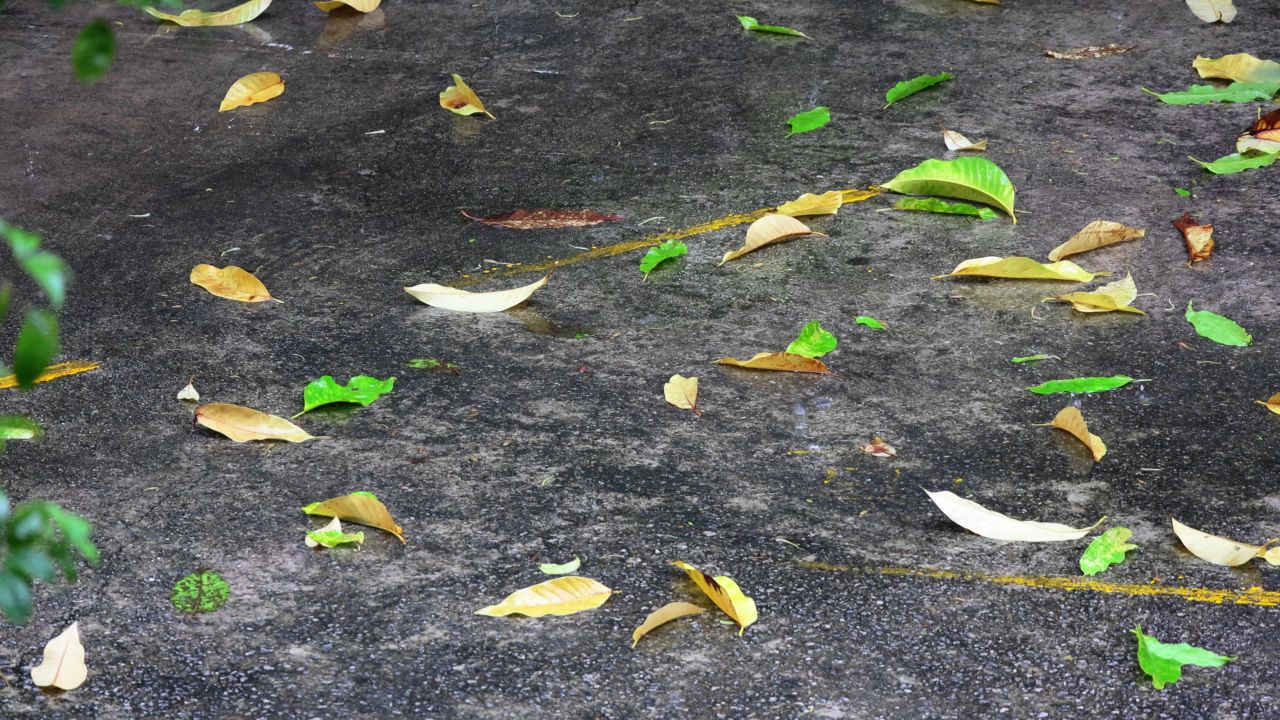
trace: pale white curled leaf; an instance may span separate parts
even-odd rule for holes
[[[1236,566],[1244,564],[1256,557],[1266,557],[1270,563],[1271,558],[1266,556],[1265,545],[1251,545],[1201,531],[1185,525],[1171,517],[1171,522],[1174,532],[1185,547],[1193,554],[1210,563],[1226,566]]]
[[[34,684],[40,687],[53,687],[65,690],[72,690],[83,684],[87,677],[87,668],[85,662],[85,651],[78,634],[78,622],[74,622],[60,634],[48,642],[44,649],[42,662],[31,669],[31,677]]]
[[[176,399],[182,401],[187,401],[198,402],[200,399],[200,395],[193,385],[193,379],[191,379],[184,388],[177,393]]]
[[[1233,4],[1233,0],[1186,0],[1187,6],[1197,18],[1207,23],[1219,22],[1230,23],[1236,18],[1237,10]]]
[[[973,151],[978,152],[987,150],[988,140],[982,140],[975,143],[962,134],[953,130],[948,129],[944,126],[942,130],[945,145],[948,150],[953,151]]]
[[[1102,521],[1086,528],[1075,528],[1057,523],[1017,520],[986,508],[975,502],[960,497],[949,491],[932,492],[926,491],[930,498],[947,517],[962,527],[984,537],[1000,540],[1032,542],[1049,542],[1074,540],[1084,537]]]
[[[500,291],[476,293],[436,284],[421,284],[403,289],[423,303],[439,308],[460,312],[479,313],[500,312],[511,308],[525,301],[535,292],[548,283],[550,274],[526,286]]]

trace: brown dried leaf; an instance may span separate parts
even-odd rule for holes
[[[769,353],[762,352],[745,361],[730,357],[717,359],[713,363],[751,369],[808,373],[830,374],[828,367],[819,360],[792,353],[782,352]]]
[[[1056,261],[1068,256],[1085,252],[1109,245],[1145,236],[1145,229],[1134,228],[1115,222],[1103,220],[1097,220],[1090,223],[1065,242],[1053,249],[1048,255],[1049,261]]]
[[[190,282],[203,288],[218,297],[244,302],[265,302],[273,299],[265,286],[256,276],[237,266],[229,266],[220,269],[208,264],[201,264],[194,267],[190,274]]]
[[[1269,154],[1280,152],[1280,109],[1275,109],[1263,115],[1247,130],[1238,137],[1236,147],[1238,152],[1242,154],[1253,151]]]
[[[591,210],[543,209],[521,209],[486,217],[473,216],[464,211],[460,211],[464,217],[486,224],[521,230],[562,228],[594,226],[605,222],[623,220],[620,214],[604,214]]]
[[[1080,411],[1073,406],[1067,406],[1060,411],[1051,422],[1047,425],[1067,432],[1083,443],[1090,451],[1095,462],[1100,461],[1108,450],[1100,437],[1089,432],[1087,425]]]
[[[859,446],[860,450],[865,453],[877,457],[882,457],[887,458],[896,456],[897,452],[894,447],[885,443],[881,437],[875,437],[871,443],[864,444]]]
[[[225,403],[209,403],[197,409],[195,418],[196,422],[237,442],[244,442],[258,440],[282,440],[292,443],[297,443],[317,439],[286,419],[241,406]]]
[[[765,215],[754,222],[748,227],[745,244],[741,248],[725,253],[719,265],[770,244],[789,240],[808,235],[827,236],[813,231],[803,223],[787,215],[773,213]]]
[[[1092,59],[1117,55],[1127,52],[1133,49],[1136,45],[1122,45],[1113,43],[1103,46],[1091,46],[1061,51],[1044,50],[1045,55],[1057,59],[1075,60]]]
[[[1209,224],[1202,225],[1197,223],[1188,212],[1171,222],[1183,234],[1189,255],[1188,266],[1197,261],[1209,259],[1214,246],[1212,235],[1213,231],[1213,225]]]

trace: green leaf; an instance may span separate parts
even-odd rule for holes
[[[799,336],[787,347],[786,352],[810,358],[819,358],[835,349],[837,345],[837,339],[833,334],[821,328],[818,321],[812,321],[804,326]]]
[[[7,281],[0,284],[0,323],[7,317],[11,296],[11,286]]]
[[[10,440],[30,440],[38,438],[42,432],[39,425],[25,416],[9,415],[0,415],[0,452],[4,447],[6,442]],[[0,513],[0,520],[4,515]]]
[[[1031,392],[1042,395],[1058,393],[1091,393],[1107,391],[1124,386],[1135,381],[1131,377],[1120,375],[1108,377],[1088,377],[1048,381],[1039,385],[1027,388]]]
[[[31,594],[29,584],[24,578],[9,570],[0,570],[0,610],[9,622],[16,624],[25,623],[30,616],[32,608],[31,603]]]
[[[1051,359],[1058,359],[1056,356],[1045,354],[1034,354],[1034,355],[1015,357],[1011,359],[1011,362],[1016,363],[1036,362]]]
[[[395,376],[391,377],[386,380],[379,380],[375,377],[359,375],[351,378],[346,386],[338,384],[332,376],[326,375],[306,385],[304,392],[304,409],[293,417],[297,416],[323,405],[340,402],[351,403],[367,406],[383,395],[391,392],[394,386]]]
[[[442,361],[438,359],[430,358],[417,358],[409,360],[406,364],[411,368],[418,369],[438,369],[457,373],[459,367],[458,363]]]
[[[29,580],[39,579],[47,582],[56,579],[56,570],[54,564],[47,554],[35,548],[28,546],[22,546],[12,550],[5,559],[5,568]]]
[[[878,320],[870,316],[860,315],[855,318],[856,323],[876,329],[886,330],[888,327]]]
[[[1242,155],[1238,153],[1234,153],[1209,162],[1202,161],[1190,156],[1191,160],[1199,164],[1205,169],[1215,174],[1232,174],[1268,166],[1275,163],[1280,153],[1275,153],[1255,155]]]
[[[1238,658],[1219,655],[1208,650],[1184,643],[1167,644],[1143,633],[1140,624],[1131,630],[1137,638],[1137,652],[1139,665],[1152,679],[1154,687],[1158,690],[1181,679],[1183,665],[1193,665],[1203,667],[1219,667]]]
[[[1249,102],[1257,100],[1270,100],[1280,89],[1280,83],[1252,83],[1234,82],[1223,89],[1212,85],[1192,85],[1185,91],[1162,93],[1157,93],[1144,88],[1139,88],[1144,92],[1153,95],[1166,104],[1179,105],[1207,104],[1217,102]]]
[[[548,575],[562,575],[574,573],[578,570],[581,564],[580,558],[576,557],[568,563],[558,564],[545,563],[538,566],[541,572]]]
[[[1185,315],[1186,320],[1192,324],[1198,334],[1220,344],[1239,347],[1249,346],[1253,338],[1245,329],[1235,322],[1225,317],[1209,311],[1194,311],[1190,300]]]
[[[643,257],[640,263],[640,270],[647,276],[657,266],[663,262],[684,255],[688,253],[688,246],[682,241],[668,240],[659,246],[651,247]]]
[[[115,42],[114,35],[109,25],[103,20],[97,19],[84,26],[73,45],[72,54],[73,69],[78,80],[83,83],[93,83],[102,77],[110,67],[115,50]]]
[[[29,388],[59,350],[57,318],[51,311],[40,309],[29,309],[19,332],[13,361],[15,377],[20,388]]]
[[[1094,538],[1082,555],[1079,561],[1080,568],[1084,574],[1090,576],[1095,575],[1105,570],[1114,564],[1118,564],[1124,561],[1126,552],[1138,548],[1138,546],[1127,542],[1132,536],[1132,531],[1123,527],[1114,527]]]
[[[986,207],[980,208],[964,203],[950,203],[934,198],[902,198],[894,204],[893,209],[972,216],[985,220],[994,220],[999,216],[992,210]]]
[[[189,574],[178,581],[173,587],[170,600],[174,608],[181,612],[193,615],[215,611],[227,601],[229,594],[229,584],[217,573],[207,569]]]
[[[56,504],[48,503],[46,510],[46,514],[58,527],[66,541],[76,548],[86,560],[92,564],[96,564],[98,560],[97,548],[91,540],[92,527],[88,521],[75,514],[68,512]]]
[[[782,26],[766,25],[760,25],[755,18],[747,16],[736,16],[744,29],[760,32],[779,34],[808,38],[810,37],[801,32],[792,28]]]
[[[1191,192],[1186,189],[1178,187],[1174,187],[1173,189],[1175,193],[1182,197],[1187,197],[1191,196]]]
[[[942,72],[936,75],[921,75],[906,81],[899,82],[885,94],[885,108],[902,99],[927,88],[952,79],[954,76],[946,72]]]
[[[0,235],[3,235],[10,247],[16,262],[41,288],[49,298],[51,304],[55,309],[60,308],[64,300],[66,283],[70,275],[70,270],[58,256],[50,252],[39,250],[40,236],[36,234],[0,221]]]
[[[981,157],[963,157],[952,160],[929,159],[910,169],[901,172],[882,187],[895,192],[907,194],[933,195],[974,201],[996,206],[1008,214],[1016,222],[1013,212],[1015,188],[1003,170],[993,162]]]
[[[828,107],[817,107],[811,110],[799,113],[789,119],[790,129],[788,136],[812,131],[822,127],[830,122],[830,113]]]
[[[326,530],[323,529],[314,531],[307,531],[306,536],[322,546],[328,548],[332,548],[344,544],[355,543],[359,545],[363,544],[365,540],[365,535],[363,531],[359,531],[354,533],[347,533],[340,530]]]

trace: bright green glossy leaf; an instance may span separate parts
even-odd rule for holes
[[[56,317],[51,311],[40,309],[29,309],[26,315],[18,336],[13,363],[14,371],[19,387],[29,388],[57,353],[59,348],[58,337],[58,326]]]
[[[1174,187],[1173,189],[1175,193],[1182,197],[1188,197],[1192,194],[1189,190],[1182,188],[1178,187]]]
[[[1137,638],[1137,652],[1139,665],[1152,679],[1154,687],[1158,690],[1181,679],[1183,665],[1193,665],[1203,667],[1220,667],[1237,658],[1219,655],[1210,651],[1186,643],[1168,644],[1164,643],[1152,636],[1144,635],[1140,625],[1131,630]]]
[[[577,571],[581,564],[580,558],[576,557],[568,563],[558,564],[546,563],[540,564],[539,569],[542,573],[549,575],[564,575],[573,573]]]
[[[0,570],[0,611],[9,622],[16,624],[25,623],[30,616],[32,608],[31,603],[31,593],[29,585],[25,579],[10,570]]]
[[[788,35],[807,38],[810,37],[801,32],[792,28],[783,26],[765,25],[760,24],[755,18],[747,16],[736,16],[744,29],[760,32]]]
[[[888,107],[897,101],[921,91],[927,88],[952,79],[953,75],[946,72],[942,72],[936,75],[921,75],[906,81],[899,82],[885,94],[886,103],[884,107]]]
[[[1234,82],[1223,89],[1212,85],[1194,85],[1183,91],[1164,93],[1157,93],[1144,88],[1139,89],[1156,97],[1166,104],[1179,105],[1207,104],[1217,102],[1249,102],[1259,100],[1270,100],[1280,89],[1280,83],[1252,83]]]
[[[1192,324],[1198,334],[1220,344],[1239,347],[1249,346],[1253,338],[1245,329],[1235,322],[1225,317],[1209,311],[1194,311],[1190,300],[1185,313],[1186,320]]]
[[[170,598],[172,606],[177,610],[191,615],[215,611],[227,601],[229,594],[229,585],[218,573],[208,570],[202,570],[185,576],[174,585]]]
[[[1201,161],[1193,157],[1189,158],[1199,164],[1205,169],[1215,174],[1232,174],[1268,166],[1275,163],[1280,153],[1249,155],[1242,155],[1238,153],[1234,153],[1210,162]]]
[[[790,127],[789,136],[812,131],[822,127],[830,122],[830,113],[828,107],[817,107],[811,110],[799,113],[788,120]]]
[[[365,534],[362,530],[351,534],[340,530],[321,529],[307,532],[306,536],[319,545],[328,548],[333,548],[339,545],[354,543],[361,546],[365,541]]]
[[[1132,531],[1123,527],[1114,527],[1094,538],[1082,555],[1079,561],[1080,568],[1084,574],[1090,576],[1098,574],[1113,565],[1123,562],[1127,551],[1139,548],[1138,546],[1127,542],[1132,536]]]
[[[981,157],[963,157],[952,160],[929,159],[910,169],[901,172],[882,187],[895,192],[906,194],[931,195],[979,202],[996,206],[1008,214],[1016,222],[1013,212],[1015,193],[1014,186],[1002,169],[991,161]]]
[[[1058,393],[1092,393],[1106,391],[1121,387],[1135,381],[1131,377],[1120,375],[1108,377],[1088,377],[1048,381],[1037,386],[1026,388],[1031,392],[1042,395]]]
[[[664,261],[688,254],[688,246],[682,241],[668,240],[660,245],[649,249],[640,262],[640,270],[647,276],[655,268]]]
[[[1033,354],[1035,355],[1016,357],[1012,358],[1010,362],[1017,363],[1036,362],[1051,359],[1059,359],[1055,356],[1046,354]]]
[[[997,213],[986,207],[980,208],[964,203],[950,203],[934,198],[902,198],[895,203],[893,209],[915,211],[972,216],[985,220],[993,220],[998,217]]]
[[[880,321],[870,316],[861,315],[855,318],[856,323],[876,329],[886,330],[887,326]]]
[[[394,386],[395,377],[391,377],[386,380],[380,380],[374,377],[361,375],[352,377],[346,386],[338,384],[332,376],[326,375],[309,383],[304,390],[304,409],[292,417],[296,417],[317,407],[333,403],[354,403],[366,407],[383,395],[391,392]]]
[[[16,263],[38,284],[48,297],[51,305],[56,309],[61,307],[65,296],[66,283],[70,275],[70,270],[58,256],[52,253],[39,250],[40,236],[36,234],[0,221],[0,233],[9,245]]]
[[[14,415],[0,415],[0,452],[4,449],[6,441],[19,439],[26,440],[36,439],[40,436],[41,430],[38,424],[26,417]]]
[[[104,20],[98,19],[86,24],[79,34],[72,48],[72,64],[77,79],[83,83],[92,83],[101,78],[110,67],[115,51],[115,40],[111,28]]]
[[[810,358],[819,358],[835,349],[837,345],[837,339],[833,334],[821,328],[818,321],[812,321],[804,326],[799,336],[787,347],[786,352]]]

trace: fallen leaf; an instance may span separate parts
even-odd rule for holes
[[[206,263],[194,266],[190,274],[190,282],[205,289],[215,296],[243,302],[265,302],[273,299],[265,286],[252,274],[237,266],[229,266],[220,269]]]
[[[1051,359],[1061,359],[1056,356],[1047,354],[1034,354],[1034,355],[1015,357],[1011,359],[1011,362],[1016,363],[1036,362]]]
[[[632,648],[634,649],[641,638],[658,627],[677,618],[703,613],[704,609],[691,603],[678,601],[669,603],[654,611],[647,616],[643,623],[634,630],[632,636],[633,641]]]
[[[757,610],[754,600],[743,593],[733,579],[728,576],[708,576],[693,566],[681,561],[674,561],[672,564],[686,572],[703,593],[709,598],[727,615],[740,626],[740,636],[747,627],[757,620]]]
[[[500,603],[477,610],[475,614],[498,617],[514,614],[521,614],[531,617],[539,617],[549,615],[568,615],[599,607],[613,594],[611,589],[592,579],[576,576],[555,578],[521,589],[509,595]]]
[[[741,248],[725,253],[718,266],[770,244],[810,235],[826,237],[826,235],[812,231],[809,227],[792,217],[781,214],[771,213],[763,216],[751,224],[747,231],[745,244]]]
[[[1182,524],[1174,518],[1170,518],[1174,532],[1186,548],[1194,555],[1210,563],[1226,566],[1236,566],[1244,564],[1256,557],[1263,556],[1271,542],[1261,545],[1251,545],[1201,531]]]
[[[1076,60],[1093,59],[1117,55],[1130,51],[1137,46],[1131,45],[1122,45],[1113,43],[1103,46],[1090,46],[1062,51],[1044,50],[1045,55],[1057,59]]]
[[[1173,189],[1175,193],[1182,197],[1190,197],[1192,192],[1184,188],[1174,187]]]
[[[832,351],[836,348],[838,340],[835,336],[821,327],[818,321],[811,321],[803,327],[798,337],[790,343],[784,352],[810,358],[819,358]]]
[[[884,109],[898,101],[925,89],[949,80],[953,79],[953,74],[942,72],[935,75],[923,74],[909,80],[899,82],[886,92]]]
[[[874,329],[887,330],[887,326],[880,321],[870,316],[860,315],[855,318],[855,323],[869,327]]]
[[[1209,259],[1213,250],[1214,242],[1212,236],[1214,226],[1210,224],[1198,225],[1188,212],[1171,222],[1183,234],[1189,257],[1187,265],[1190,266],[1193,262]]]
[[[482,113],[493,119],[497,119],[494,115],[485,109],[484,105],[478,96],[465,82],[458,74],[451,74],[454,84],[447,87],[439,96],[440,107],[460,115],[470,115],[478,113]]]
[[[1250,102],[1260,100],[1270,100],[1280,89],[1280,82],[1268,83],[1248,83],[1234,82],[1225,88],[1211,85],[1192,85],[1185,91],[1158,93],[1143,87],[1139,89],[1158,98],[1162,102],[1173,105],[1191,105],[1208,104],[1218,102],[1229,103]]]
[[[776,213],[789,216],[835,215],[843,203],[843,195],[841,191],[835,190],[818,195],[811,193],[805,193],[795,200],[790,201],[777,207]]]
[[[544,563],[539,565],[540,572],[550,575],[563,575],[570,574],[577,571],[581,564],[580,558],[576,557],[568,563],[558,564]]]
[[[307,547],[314,548],[320,547],[333,548],[339,545],[354,543],[359,546],[363,544],[365,537],[364,532],[348,533],[344,532],[339,517],[333,517],[329,523],[319,529],[306,532],[304,542]]]
[[[701,413],[697,406],[698,378],[694,377],[687,378],[679,374],[674,374],[664,386],[664,396],[666,401],[677,408],[693,410],[700,418]]]
[[[799,113],[788,119],[788,123],[790,127],[787,137],[797,134],[806,133],[821,128],[830,122],[831,118],[828,107],[817,107],[811,110]]]
[[[142,9],[155,18],[175,23],[181,26],[191,27],[229,26],[249,22],[256,18],[271,4],[271,0],[249,0],[249,1],[226,10],[213,12],[194,9],[189,9],[177,15],[162,12],[149,6]]]
[[[42,434],[42,430],[38,424],[26,417],[17,415],[6,415],[0,414],[0,453],[4,450],[6,443],[11,440],[33,440],[39,438]]]
[[[1276,393],[1266,401],[1256,401],[1254,402],[1262,405],[1272,412],[1280,415],[1280,393]]]
[[[1078,292],[1055,296],[1055,300],[1072,303],[1074,309],[1080,312],[1091,313],[1118,311],[1136,314],[1146,314],[1141,310],[1130,306],[1137,295],[1137,290],[1130,273],[1124,279],[1103,285],[1091,292]]]
[[[592,210],[573,210],[540,208],[538,209],[521,209],[486,217],[473,216],[464,211],[460,211],[463,216],[485,224],[521,230],[538,229],[552,229],[593,226],[607,222],[622,220],[622,216],[618,214],[605,214]]]
[[[325,12],[329,12],[342,7],[349,7],[362,13],[368,13],[373,11],[379,7],[381,0],[318,0],[313,3],[315,7]]]
[[[1063,260],[1048,264],[1043,264],[1026,257],[1011,256],[1006,258],[996,257],[986,257],[967,260],[959,264],[950,273],[933,277],[934,280],[947,277],[971,276],[1034,280],[1049,280],[1087,282],[1098,276],[1111,274],[1106,272],[1091,273],[1081,268],[1071,261]]]
[[[1269,166],[1275,163],[1280,156],[1276,153],[1244,154],[1237,152],[1208,162],[1200,160],[1191,155],[1187,157],[1210,172],[1216,174],[1233,174]]]
[[[37,384],[68,376],[74,375],[98,369],[101,365],[97,362],[81,361],[70,361],[47,366],[32,380],[32,384]],[[6,389],[18,386],[17,375],[11,375],[0,377],[0,389]]]
[[[1073,406],[1066,406],[1047,425],[1067,432],[1084,444],[1090,451],[1095,462],[1099,461],[1105,456],[1107,449],[1101,438],[1089,431],[1086,423],[1080,411]]]
[[[226,603],[229,597],[230,586],[226,580],[216,572],[209,570],[199,570],[185,576],[175,583],[171,592],[170,601],[173,607],[180,612],[192,615],[216,611]]]
[[[1230,346],[1243,347],[1248,346],[1252,340],[1251,335],[1241,326],[1228,318],[1209,311],[1194,311],[1190,300],[1185,315],[1186,320],[1194,327],[1198,335],[1205,337],[1217,343]]]
[[[1134,228],[1115,222],[1103,220],[1095,220],[1087,225],[1065,242],[1054,248],[1048,255],[1049,261],[1057,261],[1068,256],[1085,252],[1113,244],[1144,237],[1145,229]]]
[[[1083,537],[1100,524],[1102,520],[1087,528],[1073,528],[1062,524],[1033,521],[1020,521],[987,509],[975,502],[960,497],[949,491],[932,492],[926,491],[930,498],[947,517],[960,526],[983,537],[999,540],[1031,542],[1050,542],[1076,540]]]
[[[988,144],[988,140],[983,140],[976,143],[969,140],[967,137],[956,131],[950,130],[943,126],[941,128],[946,148],[951,151],[986,151]]]
[[[649,248],[641,261],[639,267],[646,277],[661,263],[688,253],[688,247],[683,241],[668,240],[660,245]]]
[[[1184,643],[1166,644],[1152,636],[1144,635],[1140,625],[1131,630],[1137,638],[1137,653],[1140,668],[1151,677],[1155,688],[1159,690],[1180,679],[1182,666],[1189,664],[1204,667],[1219,667],[1237,658],[1218,655],[1207,650]]]
[[[402,543],[406,543],[402,528],[395,522],[386,506],[372,493],[364,491],[359,491],[310,504],[302,508],[303,512],[310,515],[338,518],[342,520],[380,529],[395,535]]]
[[[285,86],[281,76],[274,72],[257,72],[245,76],[239,79],[229,88],[220,105],[219,112],[223,112],[251,105],[269,100],[279,96],[284,92]]]
[[[536,291],[548,283],[550,274],[531,284],[507,290],[479,293],[475,293],[436,284],[421,284],[403,289],[423,303],[439,308],[460,312],[483,313],[504,311],[525,301]]]
[[[1132,536],[1132,531],[1123,527],[1114,527],[1097,536],[1086,549],[1079,560],[1079,566],[1085,576],[1095,575],[1107,569],[1112,565],[1122,563],[1126,558],[1126,553],[1131,550],[1138,549],[1138,546],[1127,542]]]
[[[804,33],[789,27],[760,24],[755,18],[747,16],[737,16],[737,18],[744,29],[753,31],[810,38]]]
[[[892,446],[884,442],[880,437],[875,437],[871,443],[860,445],[859,448],[862,452],[872,456],[886,458],[895,457],[897,453],[896,449]]]
[[[1260,116],[1250,127],[1237,138],[1237,154],[1256,153],[1275,155],[1280,152],[1280,108]]]
[[[882,186],[886,189],[903,194],[932,195],[978,202],[995,206],[1009,215],[1016,225],[1016,218],[1013,211],[1016,190],[1007,176],[999,166],[983,157],[969,156],[950,160],[929,159],[910,169],[903,171]]]
[[[1280,63],[1270,60],[1262,60],[1245,53],[1229,54],[1217,59],[1197,56],[1193,62],[1193,68],[1204,78],[1221,78],[1248,83],[1280,83]]]
[[[997,213],[991,209],[986,207],[980,208],[964,203],[949,203],[945,201],[933,198],[902,198],[893,205],[892,209],[972,216],[985,220],[993,220],[998,217]]]
[[[1237,11],[1233,4],[1232,0],[1186,0],[1186,4],[1196,17],[1207,23],[1219,22],[1226,23],[1232,22],[1235,18]]]
[[[46,643],[43,653],[43,661],[32,669],[30,673],[33,683],[39,687],[54,687],[64,690],[72,690],[83,684],[87,677],[87,668],[85,662],[85,652],[80,640],[78,629],[78,622],[74,622],[60,634]]]
[[[713,363],[750,369],[807,373],[831,374],[827,366],[819,360],[785,352],[777,352],[773,353],[761,352],[744,361],[731,357],[716,359]]]
[[[383,395],[391,392],[394,388],[395,376],[384,380],[380,380],[375,377],[360,375],[351,377],[347,385],[343,386],[337,383],[332,376],[326,375],[309,383],[304,389],[304,409],[292,417],[296,417],[317,407],[333,403],[353,403],[366,407]]]
[[[194,388],[193,379],[188,382],[184,388],[177,393],[176,399],[180,401],[187,401],[198,402],[200,398],[198,391]]]
[[[258,440],[282,440],[292,443],[297,443],[317,439],[286,419],[241,406],[227,403],[209,403],[197,409],[195,418],[196,422],[237,442],[244,442]]]
[[[1033,393],[1042,395],[1060,393],[1093,393],[1106,391],[1122,387],[1134,381],[1134,379],[1123,375],[1118,375],[1107,377],[1088,377],[1048,381],[1036,386],[1025,388]]]

